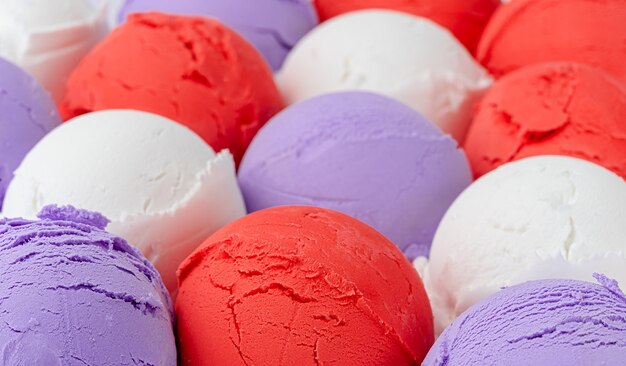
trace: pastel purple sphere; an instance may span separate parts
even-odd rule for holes
[[[601,285],[587,282],[570,280],[538,280],[507,288],[471,307],[452,323],[437,340],[424,361],[423,366],[497,366],[501,365],[516,366],[534,365],[541,366],[578,366],[593,365],[616,366],[624,365],[626,358],[626,298],[615,282],[601,275],[595,275]]]
[[[177,357],[173,329],[173,316],[170,300],[158,273],[142,255],[123,240],[104,231],[107,220],[100,215],[67,207],[48,206],[41,212],[39,221],[16,219],[0,219],[0,266],[3,270],[0,286],[0,349],[3,365],[39,365],[44,366],[79,365],[152,365],[175,366]]]
[[[291,106],[273,118],[256,136],[245,155],[239,170],[239,181],[249,212],[282,205],[312,205],[337,210],[367,223],[385,235],[403,251],[409,259],[428,254],[436,228],[447,209],[455,199],[471,182],[471,174],[466,157],[455,141],[409,107],[386,97],[366,92],[344,92],[317,97]]]
[[[304,35],[317,25],[318,21],[317,15],[311,1],[307,0],[126,0],[120,12],[118,20],[121,24],[130,13],[153,11],[183,15],[211,17],[215,18],[229,26],[242,35],[259,50],[274,71],[280,69],[287,54]]]
[[[61,123],[53,101],[46,91],[28,74],[23,70],[9,62],[0,58],[0,210],[8,186],[13,177],[13,173],[30,149],[46,134]]]

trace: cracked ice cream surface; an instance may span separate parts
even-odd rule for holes
[[[108,32],[105,5],[106,0],[0,0],[0,56],[12,61],[32,74],[52,95],[56,102],[60,101],[65,88],[65,83],[71,72],[85,55]]]
[[[2,204],[6,190],[13,177],[13,173],[29,150],[47,133],[61,122],[53,102],[47,94],[37,82],[25,72],[7,61],[0,59],[0,192],[0,211],[2,208]]]
[[[215,230],[245,214],[245,207],[236,181],[234,163],[231,155],[227,151],[217,154],[190,130],[162,117],[143,112],[119,110],[91,113],[64,124],[43,139],[28,155],[16,173],[16,177],[8,191],[3,214],[7,216],[33,218],[45,206],[52,203],[65,204],[101,212],[111,220],[108,229],[141,250],[161,273],[168,288],[173,291],[176,287],[175,272],[178,264]]]
[[[0,282],[0,344],[3,365],[134,365],[139,364],[176,365],[176,352],[173,331],[173,316],[169,296],[156,270],[142,255],[123,240],[100,229],[107,222],[103,216],[67,207],[48,206],[41,212],[39,221],[20,219],[0,219],[0,266],[3,270]]]
[[[618,366],[623,364],[626,354],[626,298],[615,282],[601,275],[595,274],[599,284],[570,280],[543,280],[528,282],[505,289],[470,308],[454,321],[438,339],[424,362],[423,366],[461,366],[532,365],[555,366],[565,365],[576,366],[593,365]]]
[[[331,363],[346,365],[384,364],[409,365],[419,363],[432,343],[432,314],[419,278],[399,251],[381,235],[369,227],[347,216],[320,208],[304,207],[281,207],[254,213],[220,230],[187,259],[179,271],[180,290],[176,306],[183,364],[206,364],[253,365],[270,363],[280,365],[319,365]]]
[[[595,66],[614,75],[622,82],[626,82],[626,64],[624,60],[624,45],[626,41],[626,33],[623,26],[626,21],[626,4],[620,0],[571,0],[567,1],[555,0],[538,1],[532,0],[519,0],[502,5],[489,22],[480,41],[477,52],[477,59],[492,74],[499,77],[522,67],[544,62],[572,61]]]
[[[525,68],[507,75],[495,83],[481,102],[464,145],[476,176],[480,176],[507,162],[535,155],[564,155],[578,157],[606,167],[622,177],[626,177],[626,126],[623,122],[623,117],[626,113],[626,88],[609,74],[599,69],[576,63],[548,63]]]
[[[176,1],[164,0],[126,0],[119,14],[120,24],[130,13],[154,11],[215,18],[229,26],[241,34],[259,50],[274,70],[280,69],[284,59],[299,39],[317,25],[317,16],[310,1],[306,0],[257,0],[253,1],[245,0],[180,0]]]
[[[435,235],[428,265],[421,259],[415,262],[421,272],[435,312],[436,331],[440,331],[467,308],[503,287],[541,278],[563,278],[590,280],[592,272],[600,270],[626,284],[626,210],[626,182],[615,174],[597,165],[571,157],[545,156],[529,158],[505,165],[483,176],[458,197],[445,215]]]
[[[334,91],[361,90],[379,93],[401,101],[415,109],[457,140],[462,142],[471,119],[471,109],[473,105],[491,83],[490,77],[459,42],[445,29],[426,19],[394,11],[376,10],[365,10],[341,15],[324,23],[305,36],[291,52],[278,76],[279,86],[287,103],[291,104],[318,95]]]
[[[413,110],[391,99],[365,92],[343,92],[315,98],[292,106],[274,118],[257,136],[251,145],[240,167],[238,178],[249,212],[280,205],[308,205],[324,207],[348,214],[370,225],[385,235],[412,259],[419,255],[427,255],[437,225],[450,204],[471,182],[469,167],[463,152],[449,136],[444,135]]]
[[[126,108],[159,114],[187,126],[201,137],[217,152],[228,148],[238,162],[255,134],[267,120],[281,109],[283,104],[270,70],[256,49],[235,32],[213,19],[148,13],[131,15],[127,22],[118,27],[85,58],[72,74],[68,82],[68,90],[60,107],[62,118],[67,119],[92,111]]]

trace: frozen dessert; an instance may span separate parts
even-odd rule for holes
[[[352,216],[372,226],[390,239],[411,259],[428,253],[436,227],[451,203],[471,182],[471,173],[466,157],[453,139],[441,132],[412,109],[387,97],[365,92],[343,92],[321,96],[293,105],[272,119],[255,138],[244,158],[240,168],[238,178],[249,212],[280,205],[309,205],[329,208]]]
[[[213,17],[231,27],[255,46],[265,58],[274,70],[280,69],[285,57],[301,37],[318,24],[317,15],[313,6],[309,0],[192,0],[126,0],[118,17],[121,23],[130,13],[155,11],[185,15]]]
[[[354,219],[336,212],[314,207],[279,207],[251,214],[225,227],[213,235],[183,263],[179,270],[180,291],[176,302],[177,328],[182,365],[347,365],[415,365],[420,363],[433,342],[432,315],[426,294],[416,273],[393,244],[372,228]]]
[[[50,97],[34,79],[18,67],[0,58],[0,192],[0,209],[8,185],[13,177],[13,172],[18,166],[26,154],[45,134],[61,123],[54,104]]]
[[[217,151],[228,148],[238,162],[252,138],[263,124],[282,107],[282,100],[274,83],[271,71],[258,52],[237,34],[217,21],[208,19],[150,13],[131,15],[127,22],[116,29],[84,59],[69,79],[67,93],[61,105],[62,118],[68,119],[87,112],[108,109],[136,109],[163,115],[188,127],[195,132]]]
[[[404,0],[313,0],[321,20],[323,21],[344,13],[352,11],[376,8],[401,11],[430,19],[451,31],[470,51],[474,52],[483,31],[492,14],[500,4],[500,0],[414,0],[410,1]]]
[[[18,169],[5,197],[3,213],[8,217],[21,217],[32,218],[45,206],[52,203],[66,204],[103,213],[112,221],[107,230],[124,238],[132,245],[140,249],[160,272],[168,289],[175,292],[176,286],[175,271],[184,258],[217,229],[246,214],[242,197],[236,181],[234,162],[229,152],[223,151],[217,154],[196,135],[186,128],[163,117],[143,112],[124,110],[111,110],[87,114],[64,124],[46,136],[27,155]]]
[[[103,230],[108,220],[99,214],[76,210],[70,207],[47,206],[39,215],[40,220],[0,219],[0,265],[3,269],[0,289],[2,296],[0,303],[0,344],[3,365],[152,365],[175,366],[177,354],[173,330],[173,315],[169,297],[157,272],[145,258],[122,239]]]
[[[531,365],[554,366],[582,366],[593,365],[616,366],[623,365],[626,354],[626,320],[624,316],[626,309],[626,297],[616,282],[596,273],[600,285],[588,282],[560,279],[533,281],[504,289],[466,311],[440,336],[422,366],[496,366],[505,365],[514,366]]]
[[[549,63],[530,66],[511,73],[497,81],[482,100],[465,142],[465,148],[475,176],[480,176],[507,162],[535,155],[568,155],[588,160],[605,167],[626,178],[626,124],[623,119],[626,114],[626,86],[602,70],[576,63]]]
[[[435,235],[428,264],[421,257],[415,263],[422,274],[435,314],[436,332],[440,331],[469,307],[504,287],[536,279],[559,278],[590,280],[592,272],[600,269],[608,275],[626,283],[626,199],[626,184],[623,179],[606,169],[586,161],[570,157],[554,156],[542,156],[529,158],[504,165],[482,177],[461,194],[445,215]]]
[[[322,24],[302,39],[289,55],[278,78],[280,89],[289,104],[333,91],[356,90],[371,91],[394,98],[412,107],[461,142],[471,121],[471,108],[490,83],[490,78],[466,50],[447,30],[428,20],[399,12],[382,10],[365,10],[341,15]]]
[[[626,39],[625,25],[626,21],[626,3],[621,0],[541,0],[516,0],[501,6],[490,21],[483,34],[477,50],[477,58],[493,75],[500,76],[519,68],[531,64],[552,61],[573,61],[592,65],[614,74],[621,82],[626,82],[626,65],[624,58]]]
[[[84,56],[108,31],[105,0],[0,0],[0,56],[8,59],[32,74],[52,95],[57,102],[62,97],[68,76]]]

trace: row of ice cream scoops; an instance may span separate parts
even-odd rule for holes
[[[37,141],[60,122],[53,103],[33,80],[11,64],[2,64],[10,77],[1,87],[7,114],[31,123],[10,130],[0,184],[8,187],[2,212],[8,217],[21,217],[76,222],[103,229],[100,216],[52,208],[48,204],[71,204],[107,215],[113,245],[92,239],[109,253],[124,238],[153,261],[176,300],[182,363],[253,364],[278,363],[413,364],[424,358],[433,340],[429,301],[416,274],[388,240],[361,223],[321,209],[276,209],[243,218],[214,235],[180,267],[178,288],[175,273],[178,265],[217,229],[249,212],[276,206],[300,204],[322,206],[346,213],[376,228],[417,265],[433,305],[437,333],[462,312],[467,311],[438,341],[425,362],[442,365],[482,362],[515,364],[520,351],[532,347],[546,350],[546,359],[619,363],[623,322],[612,313],[623,309],[624,297],[612,282],[599,275],[602,286],[572,281],[538,281],[498,293],[499,288],[546,277],[591,280],[595,270],[624,282],[623,263],[624,181],[607,169],[623,175],[624,129],[619,117],[626,103],[624,88],[608,51],[598,50],[595,59],[538,60],[555,62],[498,69],[484,63],[496,76],[520,67],[495,82],[448,32],[428,20],[386,11],[367,11],[340,16],[315,29],[294,47],[274,85],[270,69],[256,49],[227,27],[212,20],[159,14],[133,15],[87,55],[71,75],[60,104],[62,117],[73,119]],[[66,310],[56,308],[75,291],[126,306],[157,319],[141,332],[158,334],[164,347],[116,343],[112,353],[95,354],[77,340],[73,351],[40,335],[51,331],[28,318],[29,308],[6,329],[17,338],[5,346],[5,362],[90,363],[175,363],[167,295],[153,275],[141,290],[107,288],[116,280],[93,284],[92,274],[68,271],[68,278],[50,284],[17,278],[6,281],[16,303],[23,301],[21,287],[35,286],[65,296],[50,312],[63,318]],[[36,263],[31,276],[40,277],[50,269],[95,262],[79,252],[55,260],[36,250],[40,242],[14,238],[42,237],[43,245],[58,245],[37,231],[31,234],[11,231],[17,226],[42,225],[35,221],[9,219],[3,232],[9,250],[30,243],[36,248],[6,263]],[[464,349],[477,350],[474,333],[502,332],[502,325],[468,324],[467,319],[495,317],[517,324],[508,348],[491,339],[474,360]],[[519,308],[538,317],[501,309],[500,303],[523,300],[529,293],[552,304],[557,294],[567,303],[558,313],[532,301]],[[605,167],[572,158],[542,157],[499,166],[516,159],[545,154],[577,156]],[[464,142],[471,165],[455,141],[436,126]],[[516,7],[521,1],[502,7],[492,23]],[[623,19],[618,6],[607,12],[608,20]],[[27,359],[35,346],[46,350],[39,359]],[[471,107],[485,92],[472,126]],[[588,1],[567,10],[575,18]],[[588,305],[587,321],[572,321]],[[506,59],[507,49],[499,38],[494,44]],[[541,15],[561,5],[546,1]],[[62,243],[93,240],[68,238],[61,229]],[[80,307],[93,301],[71,298]],[[471,186],[472,170],[475,177],[486,175]],[[277,115],[285,102],[293,105]],[[42,264],[38,255],[56,265]],[[113,318],[103,328],[121,320]]]
[[[252,213],[218,230],[185,260],[178,271],[180,289],[174,308],[155,268],[134,248],[121,238],[103,230],[109,220],[99,214],[66,207],[45,206],[37,220],[0,219],[0,262],[3,268],[0,338],[4,365],[142,364],[165,365],[204,365],[297,364],[388,365],[562,365],[619,365],[623,362],[626,300],[616,281],[596,272],[594,282],[566,279],[542,279],[513,284],[476,302],[451,323],[434,343],[433,319],[429,300],[418,275],[398,249],[382,235],[360,221],[334,211],[312,207],[283,206]]]

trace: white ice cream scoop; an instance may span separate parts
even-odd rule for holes
[[[244,202],[237,183],[232,155],[227,151],[217,153],[189,129],[166,118],[145,112],[125,110],[109,110],[84,115],[67,122],[51,132],[32,149],[17,170],[5,197],[3,214],[8,217],[33,218],[47,204],[69,205],[102,213],[111,221],[107,228],[141,250],[160,272],[170,291],[176,288],[175,272],[180,262],[217,229],[245,214]]]
[[[0,57],[6,58],[29,72],[50,92],[55,100],[59,101],[62,96],[67,78],[83,57],[108,31],[107,16],[107,0],[0,0]]]
[[[479,179],[457,198],[442,220],[434,238],[429,261],[419,257],[415,263],[421,273],[432,303],[438,333],[467,308],[504,287],[536,279],[559,278],[593,281],[592,272],[601,272],[626,284],[626,181],[603,167],[576,158],[551,156],[540,156],[526,159],[504,165]]]
[[[290,53],[278,77],[279,86],[287,102],[294,103],[318,95],[334,91],[359,90],[375,92],[397,99],[412,107],[459,141],[463,140],[470,122],[473,105],[491,83],[491,79],[486,72],[472,57],[461,43],[446,29],[427,19],[399,12],[384,10],[365,10],[341,15],[322,24],[302,39]]]

